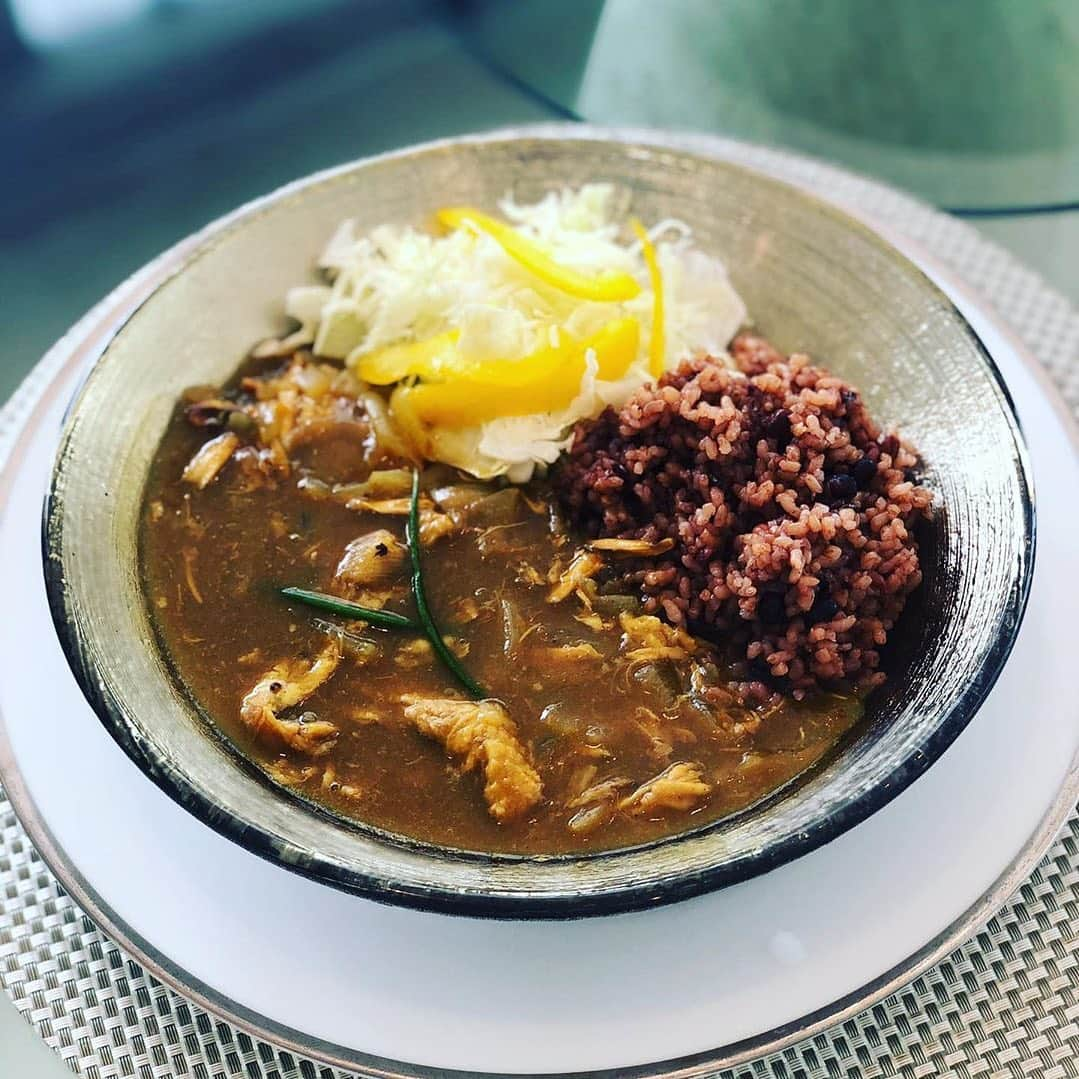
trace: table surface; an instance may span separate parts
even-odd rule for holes
[[[142,263],[186,233],[250,197],[319,167],[428,138],[495,126],[580,115],[589,120],[677,124],[769,139],[826,156],[839,145],[847,161],[886,174],[896,161],[820,136],[816,140],[771,98],[772,120],[741,114],[725,129],[715,113],[696,103],[680,112],[665,112],[681,82],[652,109],[623,98],[605,66],[613,48],[626,57],[625,17],[638,0],[614,4],[582,3],[549,34],[538,58],[514,51],[522,23],[478,23],[470,29],[425,16],[424,4],[403,3],[365,36],[312,65],[283,66],[281,78],[255,95],[232,90],[211,109],[171,117],[162,136],[123,143],[92,157],[95,180],[59,205],[43,200],[28,174],[23,212],[9,199],[0,247],[0,292],[5,298],[5,348],[0,360],[0,400],[5,399],[53,340],[83,311]],[[1040,172],[1026,159],[1027,203],[992,203],[997,190],[951,189],[936,171],[905,161],[923,195],[941,194],[937,204],[964,204],[978,230],[1007,248],[1075,302],[1079,300],[1079,173],[1072,131],[1052,131],[1042,140],[1057,150],[1050,170],[1043,159]],[[0,992],[0,1079],[56,1079],[69,1073]],[[675,3],[690,32],[699,28],[702,6],[693,0]],[[29,91],[20,98],[28,113],[49,108],[45,89],[36,100]],[[640,33],[660,59],[678,27],[667,24],[667,44]],[[440,86],[437,111],[416,84]],[[536,19],[537,4],[521,4],[519,20]],[[1001,135],[998,161],[1016,152]],[[749,4],[736,3],[742,21],[751,19]],[[1006,181],[992,181],[1016,188],[1014,168]]]

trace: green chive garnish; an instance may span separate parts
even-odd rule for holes
[[[412,587],[417,610],[422,628],[433,648],[443,663],[474,699],[483,699],[487,697],[485,690],[473,680],[446,644],[429,608],[426,595],[421,562],[419,515],[419,470],[413,469],[410,506],[406,529],[406,536],[412,564]]]
[[[323,593],[295,587],[288,587],[280,590],[282,595],[330,613],[354,620],[362,620],[374,625],[396,629],[405,629],[419,632],[424,628],[411,618],[392,612],[369,608]]]
[[[419,471],[413,469],[410,506],[406,527],[406,537],[412,566],[411,583],[419,621],[392,612],[369,608],[320,592],[289,586],[280,590],[282,595],[335,615],[391,629],[404,629],[423,633],[444,665],[474,699],[485,699],[487,692],[473,680],[447,645],[434,619],[428,604],[422,570],[419,518]]]

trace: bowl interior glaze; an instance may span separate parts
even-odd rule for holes
[[[1005,388],[973,332],[948,300],[921,272],[869,229],[800,190],[722,160],[570,129],[562,136],[505,133],[440,143],[360,162],[293,185],[234,213],[162,260],[164,279],[109,341],[69,413],[47,502],[44,538],[46,581],[58,633],[85,694],[110,732],[154,781],[204,822],[265,857],[330,884],[386,901],[458,913],[516,917],[562,917],[606,913],[673,901],[766,871],[833,838],[890,800],[936,759],[974,714],[1007,658],[1024,610],[1034,558],[1033,495],[1021,436]],[[361,230],[386,221],[424,223],[439,204],[469,203],[492,209],[503,195],[534,199],[553,187],[597,180],[615,182],[630,211],[648,222],[673,215],[692,224],[698,245],[723,258],[759,329],[787,350],[805,350],[860,388],[877,420],[899,430],[919,448],[937,504],[925,537],[925,582],[912,601],[889,663],[894,675],[870,700],[866,722],[833,753],[790,787],[730,819],[643,847],[580,857],[483,856],[439,849],[344,825],[272,784],[219,737],[158,650],[141,594],[136,554],[140,502],[147,473],[178,394],[187,386],[225,380],[255,340],[282,330],[281,300],[288,287],[311,277],[314,258],[339,221],[352,216]]]

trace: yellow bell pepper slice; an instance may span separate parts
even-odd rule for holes
[[[543,377],[562,364],[579,343],[570,338],[568,344],[544,348],[518,360],[470,361],[458,356],[454,350],[460,332],[452,330],[423,341],[391,345],[362,355],[353,364],[358,377],[373,385],[388,385],[414,375],[426,381],[442,381],[457,377],[480,382],[502,385],[516,385]],[[634,318],[612,320],[582,347],[597,347],[600,379],[611,380],[621,377],[635,357],[639,346],[639,323]],[[559,330],[560,337],[569,338],[567,331]]]
[[[561,265],[553,259],[538,245],[508,225],[472,208],[466,207],[449,207],[438,211],[437,219],[445,228],[458,229],[468,224],[493,238],[507,254],[531,273],[550,286],[578,298],[602,302],[618,302],[632,299],[640,293],[640,286],[632,276],[620,271],[605,271],[595,276],[582,273]]]
[[[647,266],[653,293],[653,315],[651,335],[649,345],[649,368],[651,376],[659,378],[665,367],[665,312],[662,276],[655,249],[646,231],[638,220],[632,219],[631,225],[642,246],[642,254]]]
[[[555,378],[509,387],[463,381],[418,384],[407,390],[407,405],[418,420],[425,424],[437,427],[461,427],[472,426],[502,417],[517,416],[560,410],[566,407],[577,394],[585,368],[583,356],[567,362]]]
[[[415,375],[427,378],[435,378],[448,368],[451,372],[455,365],[451,357],[459,335],[458,331],[452,330],[422,341],[394,344],[361,355],[354,360],[350,357],[350,362],[359,378],[373,385],[389,385],[406,377]]]
[[[590,348],[594,350],[597,363],[597,379],[605,381],[614,381],[623,377],[637,357],[640,345],[640,323],[631,317],[610,321],[599,332],[584,340],[582,347],[586,351]]]
[[[622,377],[636,358],[639,345],[639,324],[633,319],[613,320],[597,333],[583,340],[570,339],[556,347],[545,347],[518,361],[478,364],[469,377],[441,383],[428,383],[398,387],[391,398],[391,409],[414,444],[421,445],[423,425],[450,427],[472,426],[498,418],[556,411],[566,408],[579,393],[589,349],[595,352],[598,379],[613,380]]]
[[[568,362],[583,358],[589,349],[594,350],[597,363],[597,378],[609,381],[621,378],[636,358],[639,349],[640,327],[636,319],[624,318],[611,321],[596,333],[580,341],[563,329],[558,330],[559,342],[557,346],[544,346],[529,355],[516,360],[485,361],[477,364],[461,375],[464,380],[483,385],[509,387],[529,385],[557,376]],[[530,411],[544,411],[537,408]]]
[[[639,323],[633,318],[612,320],[601,331],[580,343],[564,330],[559,331],[559,346],[547,346],[517,360],[469,361],[457,355],[454,350],[459,334],[454,330],[423,341],[391,345],[360,356],[354,365],[357,375],[365,381],[375,385],[386,385],[414,376],[429,382],[449,381],[455,378],[492,385],[509,386],[533,382],[548,377],[579,350],[595,348],[599,366],[597,377],[604,380],[620,379],[635,358],[639,347]]]

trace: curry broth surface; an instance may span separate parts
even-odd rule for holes
[[[486,811],[482,772],[464,773],[442,744],[422,734],[403,718],[401,695],[462,696],[451,676],[417,641],[419,635],[346,623],[282,598],[277,589],[289,585],[332,592],[335,569],[348,542],[383,527],[404,541],[404,518],[346,508],[337,501],[312,499],[297,487],[297,474],[273,487],[247,490],[227,467],[202,491],[179,481],[185,466],[209,435],[188,425],[179,407],[159,450],[146,491],[140,547],[145,592],[157,633],[187,689],[226,736],[275,780],[345,817],[425,841],[479,851],[553,853],[604,849],[639,843],[725,816],[763,797],[820,758],[861,715],[857,698],[823,695],[810,700],[773,703],[754,734],[733,736],[728,717],[688,700],[670,669],[631,671],[620,658],[621,628],[613,616],[598,631],[577,619],[588,612],[574,595],[560,604],[549,603],[548,571],[554,561],[569,562],[576,544],[553,525],[542,487],[529,488],[506,523],[466,527],[423,550],[430,606],[470,672],[507,710],[543,783],[543,800],[522,819],[500,824]],[[325,624],[336,623],[379,646],[379,659],[361,666],[346,653],[334,675],[294,710],[334,722],[341,734],[330,754],[314,759],[254,737],[240,719],[241,701],[271,666],[284,659],[312,658],[326,645]],[[676,761],[698,761],[713,793],[695,809],[640,815],[620,811],[593,831],[572,832],[573,799],[591,785],[615,776],[640,785]],[[414,615],[405,568],[385,609]],[[600,655],[567,658],[555,649],[582,643]],[[307,466],[332,470],[334,447],[320,460],[308,453]]]

